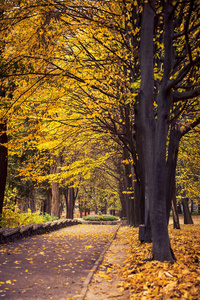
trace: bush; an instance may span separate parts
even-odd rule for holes
[[[36,223],[42,223],[55,220],[59,219],[56,217],[52,217],[49,215],[45,213],[45,215],[40,215],[37,213],[31,213],[31,211],[29,209],[27,213],[19,213],[18,210],[14,209],[12,208],[14,207],[8,207],[8,206],[3,209],[3,213],[1,217],[0,223],[0,227],[4,228],[5,227],[16,227],[20,225],[26,225]]]
[[[84,217],[83,216],[83,220],[88,221],[114,221],[118,220],[118,218],[114,216],[110,215],[89,215]]]

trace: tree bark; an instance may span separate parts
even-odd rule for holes
[[[8,159],[8,155],[7,144],[8,140],[7,135],[7,124],[6,120],[2,120],[0,124],[0,216],[2,213],[3,207],[4,195],[6,184],[7,173]]]
[[[133,188],[133,184],[132,173],[130,164],[125,163],[125,172],[126,178],[125,176],[126,182],[126,188],[127,206],[127,224],[130,226],[135,226],[134,213],[134,205]],[[123,151],[123,159],[129,159],[129,155],[127,150],[124,146]]]
[[[180,225],[178,213],[178,209],[176,199],[176,188],[174,183],[174,185],[172,198],[172,202],[173,218],[173,225],[174,229],[180,229]]]
[[[169,139],[168,153],[167,162],[167,168],[166,189],[166,198],[167,218],[169,224],[170,211],[173,198],[175,191],[176,170],[178,155],[179,144],[181,136],[180,125],[176,121],[172,121]],[[176,205],[174,202],[174,207],[175,209]]]
[[[46,199],[46,208],[45,212],[50,215],[51,215],[51,189],[49,189],[47,190]]]
[[[52,208],[51,215],[56,217],[60,218],[60,196],[59,187],[59,183],[55,181],[54,183],[54,180],[51,184],[52,192]],[[53,157],[52,155],[53,162],[51,166],[51,174],[55,174],[59,173],[61,164],[61,157],[59,154],[58,156],[54,155]]]
[[[74,193],[74,189],[75,188],[71,187],[70,188],[69,187],[65,193],[66,207],[66,218],[71,219],[73,219],[74,215],[74,208],[75,200]]]
[[[165,194],[167,181],[166,180],[166,148],[170,109],[172,100],[172,96],[165,88],[166,83],[165,78],[167,79],[169,75],[167,70],[171,69],[171,60],[167,62],[168,56],[170,58],[172,43],[171,29],[173,29],[170,17],[171,15],[171,7],[168,2],[165,6],[165,47],[164,80],[159,96],[158,104],[157,119],[155,119],[153,103],[154,99],[154,82],[153,59],[153,41],[154,19],[154,9],[155,1],[151,1],[151,3],[145,3],[142,20],[141,33],[140,55],[141,75],[141,83],[139,105],[139,112],[141,115],[141,129],[144,139],[144,147],[143,151],[145,158],[145,171],[147,178],[148,199],[149,199],[150,218],[153,246],[152,250],[154,259],[161,261],[167,260],[173,262],[175,259],[171,248],[168,231],[168,226],[166,210],[166,198]]]
[[[194,224],[189,210],[188,203],[188,198],[182,198],[183,209],[184,215],[184,224]]]
[[[120,200],[122,209],[121,212],[121,218],[123,217],[127,217],[127,205],[126,196],[123,192],[125,189],[125,187],[121,181],[120,180],[118,185]]]

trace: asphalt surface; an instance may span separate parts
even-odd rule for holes
[[[83,295],[81,294],[90,275],[95,266],[115,235],[118,228],[118,225],[76,225],[38,236],[34,236],[15,242],[4,245],[0,245],[0,299],[10,299],[15,300],[32,299],[47,300],[51,299],[58,300],[66,300],[83,299]]]

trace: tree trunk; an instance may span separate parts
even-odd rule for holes
[[[35,198],[33,194],[32,194],[31,198],[29,200],[30,205],[31,213],[34,213],[36,211],[36,207]]]
[[[182,208],[180,202],[178,205],[178,214],[182,214]]]
[[[118,184],[119,195],[121,204],[121,209],[122,207],[121,213],[121,217],[127,217],[127,205],[126,196],[123,192],[125,191],[125,179],[123,175],[122,178],[119,179]],[[121,172],[123,172],[122,170]]]
[[[59,183],[56,182],[52,182],[52,210],[51,215],[56,217],[60,218],[60,198],[59,187]]]
[[[57,182],[53,182],[51,183],[52,193],[52,208],[51,215],[56,217],[60,218],[60,200],[59,183]],[[60,154],[59,156],[54,155],[53,157],[52,155],[53,162],[51,166],[51,174],[54,174],[59,173],[61,164],[61,158]]]
[[[80,217],[81,219],[82,217],[82,209],[79,204]]]
[[[172,202],[173,218],[173,225],[174,229],[180,229],[180,224],[179,220],[178,211],[176,199],[176,192],[175,183],[174,185],[172,198]]]
[[[126,188],[125,193],[126,191],[127,213],[127,224],[130,226],[135,226],[134,213],[134,201],[133,188],[133,184],[132,173],[130,164],[125,163],[125,174]],[[129,159],[129,155],[127,150],[124,146],[123,151],[123,158],[124,160]]]
[[[31,213],[34,213],[36,210],[36,204],[35,193],[34,186],[31,184],[29,192],[29,206],[31,210]]]
[[[192,199],[191,201],[191,213],[195,212],[194,211],[194,203]]]
[[[181,136],[180,125],[180,124],[175,121],[173,121],[171,125],[168,150],[167,165],[167,177],[166,182],[167,180],[166,189],[166,197],[167,201],[166,205],[167,211],[167,215],[168,223],[170,222],[169,221],[171,205],[173,203],[173,199],[175,191],[176,170],[178,155],[179,144]],[[178,206],[174,202],[174,208]]]
[[[184,215],[184,224],[194,224],[189,210],[188,203],[188,198],[182,198],[183,209]]]
[[[5,120],[0,123],[0,216],[2,213],[3,205],[5,188],[6,184],[7,172],[8,161],[8,157],[7,142],[8,142],[7,135],[7,124],[6,120]]]
[[[75,218],[74,217],[74,213],[75,201],[78,194],[78,188],[76,194],[75,193],[74,187],[70,187],[69,189],[68,187],[64,194],[66,202],[66,218],[71,219]],[[82,212],[81,210],[81,214],[82,216]]]
[[[166,147],[170,109],[172,98],[171,94],[166,91],[165,86],[166,82],[165,77],[168,78],[168,70],[166,65],[169,53],[165,50],[165,64],[164,82],[161,91],[159,95],[157,117],[155,120],[154,115],[154,109],[153,105],[154,99],[154,83],[153,60],[153,41],[154,19],[154,9],[155,1],[152,0],[151,3],[145,3],[142,20],[141,33],[140,55],[141,75],[141,82],[139,104],[139,113],[141,116],[141,126],[144,139],[144,148],[143,150],[145,162],[145,172],[147,176],[147,182],[150,218],[153,246],[152,250],[154,259],[161,261],[167,260],[173,262],[175,259],[171,248],[168,231],[168,226],[166,210],[166,199],[165,195],[167,182],[166,179]],[[165,37],[165,49],[169,49],[170,52],[172,47],[171,43],[173,41],[167,37],[170,36],[171,39],[171,29],[173,29],[170,18],[171,14],[171,6],[166,5],[165,10],[165,30],[167,33]],[[171,61],[169,59],[168,63],[171,71]]]
[[[144,149],[144,136],[142,133],[142,128],[141,115],[139,111],[138,112],[139,108],[138,98],[137,100],[134,107],[135,113],[135,139],[138,158],[135,163],[135,170],[137,173],[137,177],[135,173],[134,195],[135,211],[135,215],[136,221],[134,222],[138,225],[143,224],[147,225],[145,222],[145,213],[147,213],[146,209],[147,205],[145,203],[145,197],[147,200],[147,198],[145,194],[146,190],[145,188],[146,184],[145,175],[145,170]]]
[[[45,212],[50,215],[51,215],[51,189],[49,189],[47,190],[46,199],[46,208]]]

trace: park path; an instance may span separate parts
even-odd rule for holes
[[[31,299],[47,300],[51,299],[56,300],[70,300],[82,298],[81,292],[86,278],[103,251],[106,248],[116,232],[118,227],[117,225],[76,225],[38,236],[34,236],[8,244],[0,245],[0,299],[9,299],[16,300]]]

